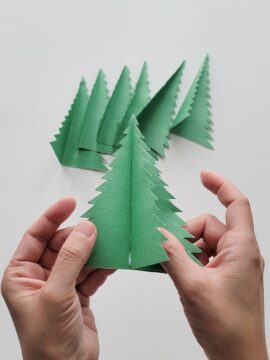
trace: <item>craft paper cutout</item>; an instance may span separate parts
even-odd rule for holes
[[[119,147],[119,142],[122,138],[124,136],[124,132],[128,125],[132,114],[138,115],[150,100],[150,93],[148,75],[148,69],[147,64],[148,63],[144,62],[141,72],[134,91],[133,96],[123,118],[118,125],[118,133],[114,144]]]
[[[168,256],[162,245],[166,239],[156,228],[162,226],[175,233],[179,240],[184,246],[188,254],[198,263],[200,262],[191,254],[202,252],[197,247],[184,238],[193,236],[181,227],[184,223],[181,219],[176,216],[175,212],[179,210],[169,201],[172,197],[165,188],[165,184],[161,179],[155,165],[155,159],[151,156],[149,147],[144,143],[142,135],[137,126],[136,118],[133,114],[123,139],[120,142],[121,146],[115,153],[116,158],[111,164],[112,169],[103,177],[106,181],[96,189],[102,193],[89,202],[94,206],[82,216],[93,221],[97,227],[98,231],[96,243],[92,254],[87,263],[90,266],[97,268],[104,268],[133,269],[164,272],[163,268],[158,264],[168,260]]]
[[[89,99],[84,118],[80,139],[79,144],[79,148],[90,150],[97,151],[97,137],[101,119],[104,114],[106,108],[109,100],[109,94],[106,80],[104,72],[101,69],[98,74],[97,78],[93,87],[91,95]]]
[[[74,101],[68,114],[63,122],[58,134],[55,136],[56,140],[52,141],[51,145],[59,161],[62,165],[79,168],[101,170],[106,170],[102,156],[96,152],[87,150],[79,149],[79,139],[89,98],[85,81],[83,78],[80,83],[79,89],[75,97]]]
[[[117,134],[118,128],[118,123],[123,117],[125,113],[129,103],[131,99],[131,91],[132,93],[130,74],[129,69],[125,65],[121,74],[110,99],[106,109],[103,117],[100,123],[100,127],[98,135],[98,151],[111,154],[113,152],[114,148],[113,148]]]
[[[213,123],[211,118],[210,105],[209,101],[210,97],[209,72],[209,56],[207,55],[187,94],[181,107],[173,123],[171,132],[208,148],[213,149],[212,143],[213,139],[211,134],[213,130],[212,127]]]
[[[164,147],[168,147],[168,139],[170,127],[172,122],[176,104],[177,95],[179,90],[181,78],[184,69],[185,63],[184,61],[177,70],[166,83],[151,100],[138,116],[139,127],[145,139],[145,141],[149,147],[162,157],[164,157]]]
[[[147,63],[144,63],[134,91],[132,92],[129,69],[125,66],[122,71],[110,99],[104,73],[100,69],[89,98],[85,82],[81,82],[79,90],[60,130],[51,144],[59,160],[62,165],[102,171],[106,171],[105,161],[99,153],[112,154],[120,147],[120,142],[123,137],[131,115],[134,114],[138,117],[139,127],[151,152],[152,156],[156,159],[164,156],[165,147],[169,147],[168,141],[170,132],[207,147],[213,149],[212,128],[213,124],[210,110],[209,57],[206,56],[176,116],[174,117],[177,98],[185,63],[184,61],[181,65],[160,90],[150,99]]]

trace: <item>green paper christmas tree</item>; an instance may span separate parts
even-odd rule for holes
[[[139,127],[145,139],[145,141],[149,147],[162,157],[164,157],[164,147],[168,147],[168,137],[176,106],[176,102],[180,84],[182,74],[184,69],[185,64],[184,61],[173,75],[151,100],[138,116]]]
[[[196,246],[186,240],[185,237],[193,237],[182,228],[183,221],[174,214],[178,209],[169,201],[172,197],[165,188],[165,184],[160,178],[159,173],[155,166],[154,160],[149,149],[143,141],[143,137],[138,128],[136,119],[133,115],[124,137],[120,142],[121,146],[115,153],[116,158],[111,165],[112,169],[104,176],[105,182],[96,189],[102,193],[89,202],[94,206],[82,216],[92,220],[96,224],[98,231],[97,241],[91,257],[88,261],[88,265],[97,268],[110,268],[133,269],[163,272],[160,263],[169,259],[161,243],[167,239],[156,229],[162,225],[171,231],[175,230],[175,234],[185,247],[188,254],[201,252]]]
[[[125,65],[113,92],[101,121],[99,130],[98,135],[98,151],[102,153],[106,153],[111,154],[114,152],[114,144],[116,140],[118,129],[118,123],[123,117],[125,113],[131,98],[131,92],[132,90],[131,85],[130,74],[129,69]]]
[[[150,93],[148,75],[148,69],[147,64],[148,63],[144,62],[141,72],[134,91],[132,98],[123,118],[118,125],[118,132],[117,137],[115,142],[115,146],[119,146],[119,142],[122,138],[124,136],[124,132],[128,125],[132,114],[138,115],[150,100]]]
[[[213,139],[211,135],[213,122],[212,124],[209,99],[210,99],[209,72],[209,57],[207,55],[196,76],[173,123],[171,132],[208,148],[213,149],[212,143]]]
[[[79,147],[83,149],[97,151],[97,136],[101,120],[107,106],[109,99],[109,95],[108,91],[107,84],[104,72],[100,70],[97,77],[93,87],[92,92],[90,96],[85,114],[80,138]]]
[[[86,80],[82,79],[79,86],[79,89],[75,97],[74,101],[68,114],[63,122],[58,134],[54,137],[57,139],[51,142],[52,147],[60,163],[65,166],[88,169],[101,170],[103,171],[107,169],[103,164],[104,161],[100,154],[94,151],[79,149],[79,139],[89,98],[85,81]]]

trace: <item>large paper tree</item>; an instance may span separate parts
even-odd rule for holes
[[[177,70],[160,90],[156,94],[141,112],[138,116],[139,127],[143,135],[148,146],[160,156],[164,157],[164,147],[168,147],[168,137],[174,113],[175,115],[176,102],[180,84],[185,64],[184,61]]]
[[[212,124],[209,99],[210,99],[209,72],[209,57],[207,55],[196,76],[172,125],[171,132],[208,148],[213,149],[212,140],[213,142],[212,134]]]
[[[175,234],[186,249],[188,254],[195,259],[191,253],[201,252],[196,246],[184,239],[192,236],[181,226],[185,223],[174,214],[178,209],[169,201],[172,197],[165,188],[165,185],[159,176],[159,172],[155,167],[154,160],[149,149],[143,141],[143,137],[138,128],[135,116],[133,116],[121,142],[121,147],[115,153],[116,158],[111,165],[113,169],[104,176],[105,181],[97,190],[102,193],[89,203],[94,206],[83,215],[95,223],[98,230],[98,236],[94,250],[87,264],[98,268],[111,268],[134,269],[163,272],[160,262],[167,261],[168,257],[161,243],[166,240],[157,228],[163,226],[172,231],[175,230]]]
[[[68,114],[63,122],[58,134],[55,136],[55,140],[51,142],[52,147],[60,163],[65,166],[88,169],[100,170],[104,171],[107,168],[103,165],[104,161],[100,154],[94,151],[84,150],[79,148],[79,140],[86,110],[89,98],[85,81],[86,80],[82,79],[79,86],[79,89],[75,97],[74,101]]]
[[[98,151],[105,153],[111,154],[114,150],[114,145],[118,130],[118,123],[123,117],[125,113],[131,98],[131,93],[132,89],[129,69],[125,66],[122,71],[111,97],[106,108],[104,115],[101,120],[98,135]]]

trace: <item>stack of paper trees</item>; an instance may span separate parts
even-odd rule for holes
[[[97,240],[93,253],[88,261],[88,265],[97,268],[124,269],[133,269],[151,271],[164,272],[160,263],[168,260],[168,256],[162,245],[166,238],[159,232],[158,227],[164,227],[173,233],[179,240],[185,248],[187,253],[195,262],[200,263],[193,254],[201,252],[196,246],[186,239],[194,237],[183,228],[184,222],[175,214],[181,211],[171,203],[173,197],[166,189],[166,184],[161,180],[159,172],[155,165],[155,160],[140,131],[137,126],[136,115],[132,115],[128,127],[124,132],[124,136],[120,142],[121,147],[115,152],[116,159],[111,164],[112,169],[104,176],[105,182],[96,189],[102,193],[89,203],[94,206],[82,216],[94,222],[98,230]]]
[[[164,157],[164,149],[169,146],[168,140],[170,132],[212,149],[212,124],[209,100],[209,58],[206,56],[177,114],[175,115],[179,90],[185,63],[184,61],[175,72],[154,96],[150,98],[147,66],[145,62],[134,90],[132,89],[129,69],[125,66],[110,97],[104,73],[99,72],[90,96],[84,79],[80,83],[79,89],[70,110],[63,123],[59,133],[51,144],[59,161],[62,165],[87,169],[106,171],[105,162],[101,154],[113,154],[118,148],[132,113],[137,116],[139,128],[143,135],[145,143],[150,147],[154,155]]]

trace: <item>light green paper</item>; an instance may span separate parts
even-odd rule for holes
[[[134,91],[132,98],[123,118],[118,125],[118,131],[115,143],[115,146],[119,146],[119,142],[123,137],[126,129],[129,123],[129,121],[133,113],[136,117],[138,115],[150,100],[150,93],[148,75],[148,67],[146,62],[144,62],[141,72]]]
[[[100,70],[97,77],[92,90],[88,103],[85,114],[79,143],[79,148],[90,150],[97,151],[97,136],[101,120],[107,106],[109,99],[107,84],[104,72]]]
[[[100,154],[96,152],[87,150],[79,149],[78,147],[80,134],[89,97],[87,90],[86,84],[83,78],[80,83],[79,89],[70,110],[57,135],[55,136],[56,140],[52,141],[51,145],[59,161],[63,165],[78,168],[90,169],[104,171],[106,168],[103,163],[104,161]]]
[[[213,149],[212,140],[212,123],[209,99],[210,99],[209,72],[209,57],[207,55],[196,76],[173,123],[171,132],[208,148]]]
[[[108,268],[133,269],[163,272],[163,268],[159,264],[169,259],[162,245],[165,237],[156,229],[161,226],[176,229],[182,243],[187,248],[187,252],[197,253],[201,251],[183,237],[193,237],[180,226],[185,223],[176,216],[169,200],[172,196],[163,188],[164,184],[160,178],[159,173],[154,164],[154,158],[149,154],[150,150],[143,141],[143,137],[138,128],[134,114],[125,133],[125,137],[121,141],[121,146],[115,153],[116,158],[111,164],[112,169],[103,178],[107,181],[97,188],[101,193],[89,203],[94,206],[83,215],[94,222],[98,230],[97,240],[92,254],[87,263],[90,266],[97,268]]]
[[[145,141],[149,147],[162,157],[164,157],[164,147],[168,147],[168,140],[169,132],[176,106],[176,102],[180,84],[182,74],[186,63],[184,61],[177,70],[160,90],[156,94],[141,112],[138,116],[139,127],[145,139]]]
[[[109,101],[106,109],[104,115],[101,120],[98,135],[98,151],[105,152],[104,150],[113,148],[117,134],[119,121],[123,118],[131,98],[131,90],[132,92],[131,84],[129,68],[125,66],[122,71],[111,97]],[[105,147],[102,145],[108,145],[109,147]],[[107,153],[111,154],[112,153],[108,151]]]

